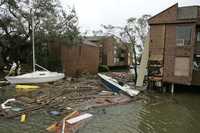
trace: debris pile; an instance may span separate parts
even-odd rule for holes
[[[23,85],[9,86],[16,92],[12,99],[7,99],[1,104],[0,113],[0,118],[5,119],[9,119],[18,117],[22,119],[19,120],[24,123],[26,121],[27,113],[30,118],[32,112],[34,112],[43,110],[47,112],[50,116],[60,116],[64,118],[59,122],[54,123],[49,127],[47,129],[48,131],[53,132],[71,133],[77,130],[85,124],[84,119],[82,122],[82,118],[87,119],[84,117],[91,117],[91,114],[83,113],[87,111],[92,108],[103,107],[120,104],[124,104],[136,99],[135,97],[131,98],[126,95],[109,91],[105,91],[105,88],[101,85],[97,76],[90,77],[72,78],[68,78],[49,84],[40,84],[36,86],[30,85]],[[116,73],[112,74],[118,78],[125,79],[127,75],[124,74],[120,75]],[[80,119],[81,116],[81,120],[73,123],[74,118]],[[66,114],[69,114],[65,118]]]

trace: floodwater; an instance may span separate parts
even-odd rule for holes
[[[151,92],[147,93],[144,99],[129,103],[129,104],[114,106],[103,108],[92,109],[88,111],[95,116],[82,128],[77,133],[200,133],[200,91],[190,91],[190,89],[186,89],[185,91],[177,91],[173,96],[169,93],[165,93]],[[51,124],[61,119],[60,117],[56,116],[49,116],[48,112],[42,111],[37,111],[29,115],[26,123],[21,124],[19,118],[7,120],[0,119],[0,133],[46,133],[45,129]],[[6,98],[10,98],[14,93],[13,89],[9,88],[0,89],[0,101],[2,102]]]
[[[150,101],[146,101],[142,100],[125,105],[117,106],[110,107],[105,109],[99,109],[93,110],[94,117],[84,128],[79,131],[79,133],[199,133],[200,131],[200,92],[196,91],[192,92],[188,90],[185,92],[178,92],[173,97],[171,94],[151,93],[150,96]]]

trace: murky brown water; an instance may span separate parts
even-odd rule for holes
[[[178,92],[173,96],[169,94],[155,93],[150,93],[148,97],[151,101],[142,100],[135,102],[130,103],[126,105],[114,106],[106,108],[101,108],[89,110],[90,113],[94,114],[94,116],[85,127],[79,130],[79,133],[200,133],[200,92],[193,92],[187,91],[185,92]],[[19,118],[8,120],[0,120],[0,133],[37,133],[46,132],[45,130],[48,126],[61,118],[54,116],[50,116],[44,111],[37,111],[28,117],[27,123],[23,124],[19,122]],[[0,101],[10,97],[15,93],[13,89],[9,88],[4,89],[4,91],[0,90]]]
[[[126,105],[107,108],[105,110],[99,109],[94,110],[95,115],[88,125],[79,131],[79,133],[200,133],[200,93],[182,93],[178,92],[180,93],[173,96],[165,94],[154,94],[154,98],[150,99],[153,100],[148,104],[141,101],[136,102]]]

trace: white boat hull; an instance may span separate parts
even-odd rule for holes
[[[110,89],[115,92],[119,92],[119,90],[123,91],[124,92],[130,96],[135,96],[139,94],[140,92],[139,90],[131,89],[130,86],[126,85],[126,84],[122,86],[120,85],[119,84],[117,80],[107,76],[103,74],[98,73],[98,75],[102,80],[103,85],[107,88]]]
[[[30,73],[29,73],[17,76],[8,76],[4,77],[6,78],[6,80],[12,84],[23,84],[36,83],[40,83],[51,82],[59,80],[65,77],[66,76],[62,73],[53,72],[45,71],[38,71]]]

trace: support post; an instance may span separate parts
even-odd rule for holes
[[[171,94],[174,94],[174,84],[172,82],[171,87]]]
[[[162,86],[163,93],[166,93],[166,86]]]

